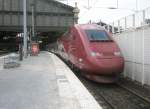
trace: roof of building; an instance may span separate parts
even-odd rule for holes
[[[45,1],[52,2],[58,4],[63,7],[66,8],[70,9],[74,9],[75,8],[69,5],[67,5],[58,1],[54,0],[47,0]]]

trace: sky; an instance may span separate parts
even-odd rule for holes
[[[102,21],[108,23],[110,23],[124,17],[129,15],[135,13],[135,10],[141,10],[150,7],[150,0],[94,0],[89,0],[89,5],[90,9],[87,9],[88,5],[88,0],[56,0],[62,2],[71,6],[75,6],[75,2],[79,3],[78,4],[78,8],[80,9],[79,19],[79,23],[82,24],[87,23],[91,20],[93,22],[97,22],[101,20]],[[117,1],[118,1],[118,9],[108,9],[108,7],[117,7]]]

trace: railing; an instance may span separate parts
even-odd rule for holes
[[[146,25],[149,25],[150,23],[150,8],[145,9],[140,11],[138,11],[133,14],[120,19],[108,24],[106,27],[106,30],[107,28],[109,32],[110,31],[114,34],[123,32],[129,30],[136,29]]]

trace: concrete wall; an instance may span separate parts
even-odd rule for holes
[[[144,84],[150,85],[150,28],[149,26],[145,26],[137,29],[125,31],[119,34],[114,34],[114,38],[119,45],[123,55],[125,59],[125,63],[124,76],[128,77],[141,83]]]

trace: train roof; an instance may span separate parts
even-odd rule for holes
[[[85,30],[88,29],[94,29],[105,30],[102,26],[95,24],[76,24],[75,27],[81,29]]]

